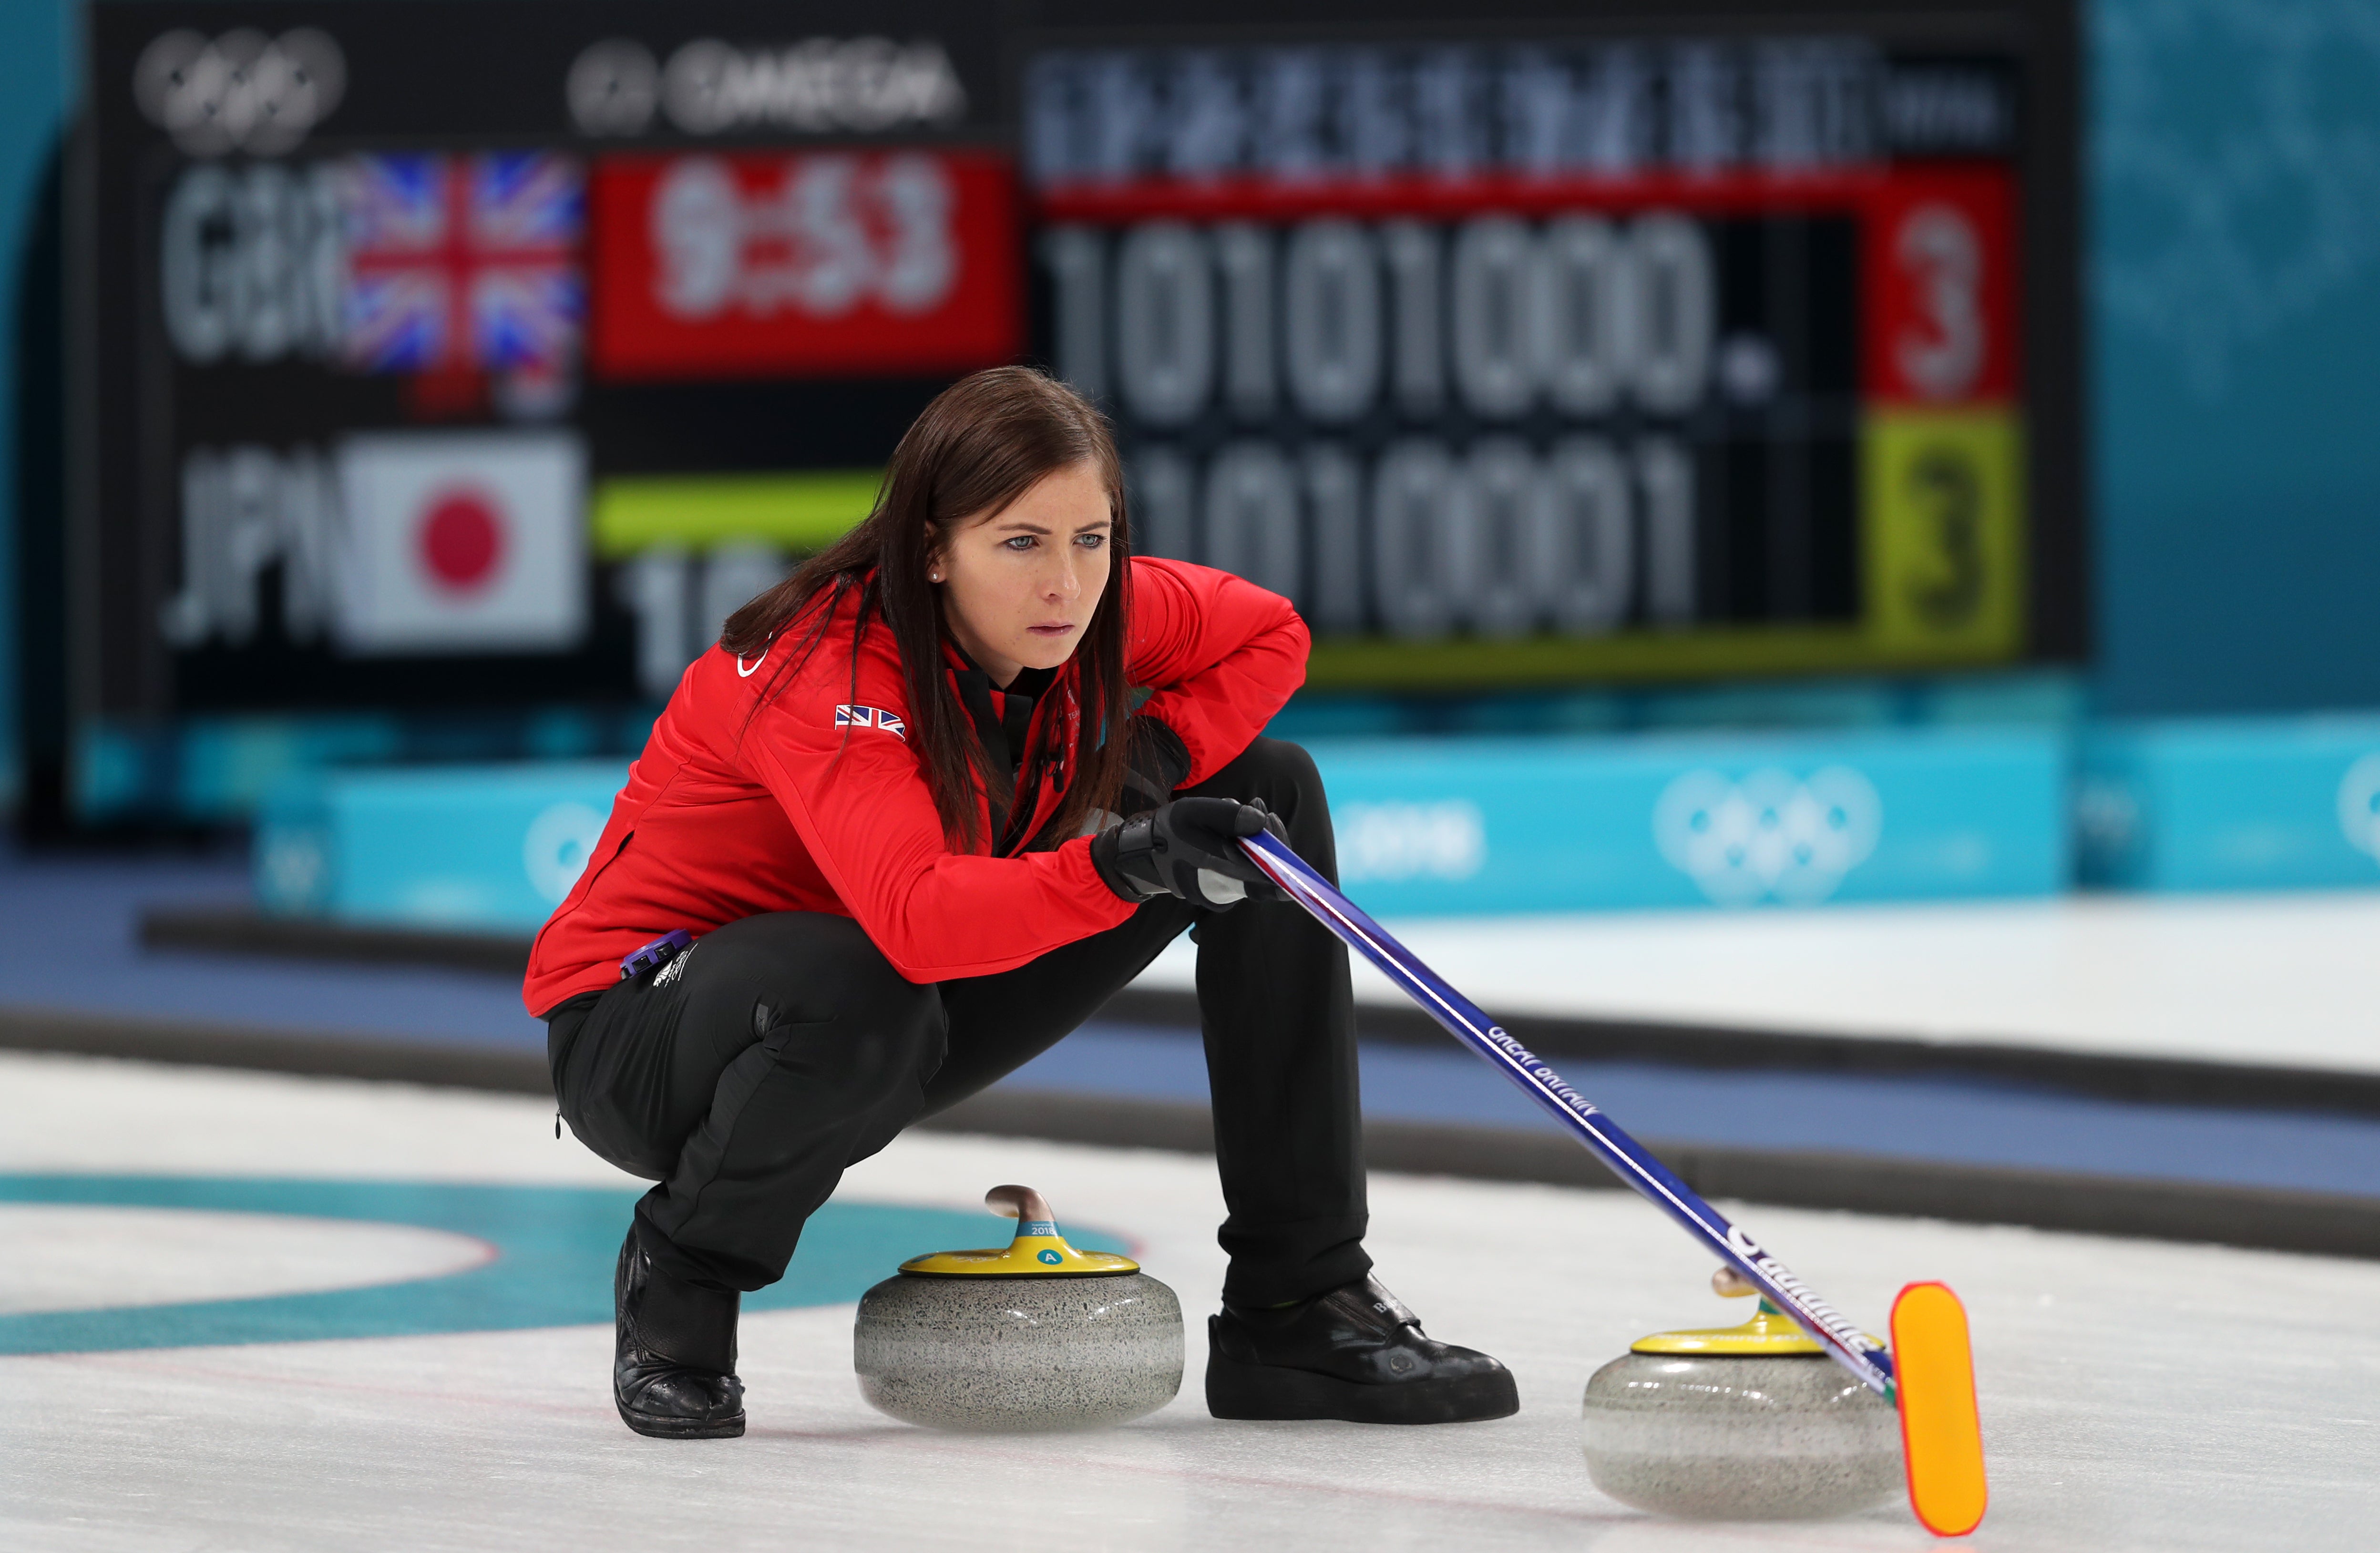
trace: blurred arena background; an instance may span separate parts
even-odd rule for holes
[[[1349,889],[1716,1190],[1792,1203],[2380,1253],[2380,1028],[2365,972],[2380,912],[2380,24],[2355,0],[1952,0],[1915,6],[1199,6],[1135,20],[1069,4],[870,7],[431,0],[16,5],[0,14],[0,243],[5,255],[0,780],[18,838],[0,867],[0,1039],[19,1048],[539,1091],[543,1034],[516,996],[526,939],[568,888],[659,703],[729,610],[864,513],[898,431],[954,375],[1004,360],[1045,362],[1110,406],[1127,447],[1143,549],[1226,566],[1294,597],[1318,633],[1310,682],[1274,728],[1313,747],[1335,795]],[[1185,961],[1169,958],[1089,1028],[950,1125],[1196,1149],[1203,1092]],[[1588,1168],[1367,984],[1367,1089],[1380,1163],[1499,1179],[1583,1180]]]

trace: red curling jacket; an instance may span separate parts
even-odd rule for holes
[[[780,911],[825,912],[855,918],[903,977],[919,983],[998,973],[1121,923],[1134,911],[1098,878],[1085,837],[1039,852],[953,852],[943,834],[921,761],[906,740],[907,683],[891,631],[876,622],[853,659],[856,591],[839,608],[806,664],[763,703],[777,643],[750,661],[715,646],[689,667],[654,727],[574,889],[537,935],[523,989],[526,1007],[540,1016],[571,997],[612,985],[623,957],[673,928],[701,934],[746,916]],[[1303,681],[1310,637],[1288,601],[1228,574],[1166,559],[1129,562],[1127,672],[1132,685],[1155,688],[1140,710],[1178,734],[1192,762],[1184,786],[1200,783],[1242,753]],[[1013,838],[1031,838],[1063,800],[1072,740],[1054,724],[1079,716],[1071,661],[1037,701],[1019,767],[1015,805],[1032,805],[1030,823],[1009,827]],[[979,792],[985,836],[996,834],[987,798]]]

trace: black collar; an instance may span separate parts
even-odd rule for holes
[[[1054,683],[1058,669],[1025,669],[1003,689],[993,688],[987,674],[953,641],[950,649],[961,666],[952,670],[963,705],[969,715],[992,771],[1006,774],[1011,793],[1021,772],[1031,721],[1039,697]],[[995,790],[990,795],[993,834],[1005,842],[1010,818],[1007,796]]]

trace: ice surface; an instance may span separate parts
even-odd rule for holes
[[[1511,1420],[1439,1429],[1220,1423],[1206,1417],[1194,1378],[1177,1402],[1134,1425],[1090,1435],[982,1440],[892,1425],[861,1401],[851,1373],[851,1306],[760,1313],[744,1326],[752,1432],[741,1441],[661,1442],[628,1435],[606,1394],[610,1333],[604,1327],[0,1359],[0,1544],[18,1553],[236,1547],[253,1553],[346,1550],[808,1547],[1341,1548],[1852,1549],[1936,1547],[1898,1507],[1818,1525],[1721,1527],[1658,1522],[1597,1494],[1579,1459],[1577,1401],[1588,1374],[1645,1331],[1724,1318],[1703,1256],[1666,1220],[1623,1194],[1386,1176],[1374,1181],[1372,1247],[1384,1280],[1443,1337],[1496,1352],[1520,1377],[1524,1412]],[[1974,1327],[1995,1501],[1974,1547],[2091,1550],[2361,1547],[2380,1454],[2379,1264],[1757,1207],[1746,1224],[1835,1304],[1873,1328],[1904,1280],[1944,1278],[1966,1298]],[[531,1099],[63,1059],[0,1056],[0,1170],[620,1183],[621,1178],[551,1134],[551,1111]],[[1198,1373],[1202,1322],[1223,1269],[1211,1234],[1221,1209],[1209,1162],[1187,1156],[913,1134],[848,1178],[850,1198],[971,1208],[990,1183],[1030,1179],[1075,1215],[1134,1231],[1142,1261],[1183,1294]]]
[[[1852,1036],[2000,1042],[2120,1055],[2380,1072],[2380,1003],[2368,995],[2369,948],[2380,931],[2380,890],[2263,895],[2088,895],[2029,901],[1842,905],[1806,909],[1697,910],[1390,921],[1387,925],[1438,972],[1495,1016],[1535,1013]],[[1190,945],[1177,941],[1142,978],[1147,986],[1191,986]],[[1358,1000],[1402,1004],[1382,977],[1357,965]]]

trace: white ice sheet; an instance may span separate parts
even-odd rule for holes
[[[2080,896],[2044,901],[1402,920],[1388,925],[1429,965],[1494,1015],[1532,1013],[1945,1041],[2001,1042],[2126,1055],[2380,1072],[2380,1003],[2370,973],[2380,940],[2380,891],[2265,896]],[[1180,940],[1142,977],[1147,987],[1191,988],[1196,948]],[[1385,978],[1358,963],[1356,995],[1366,1001],[1403,1002]]]
[[[962,1206],[1000,1180],[1039,1185],[1064,1215],[1130,1230],[1192,1313],[1193,1380],[1183,1400],[1141,1424],[1093,1435],[997,1440],[933,1435],[881,1420],[859,1402],[850,1375],[848,1306],[753,1316],[744,1329],[753,1431],[739,1442],[654,1442],[628,1435],[609,1407],[605,1328],[0,1359],[0,1545],[18,1553],[101,1550],[729,1549],[745,1547],[1560,1549],[1911,1548],[1932,1545],[1900,1511],[1801,1528],[1711,1528],[1660,1522],[1616,1506],[1588,1486],[1575,1449],[1576,1399],[1590,1371],[1644,1331],[1721,1315],[1694,1247],[1649,1208],[1623,1195],[1396,1177],[1374,1182],[1372,1246],[1385,1279],[1445,1337],[1498,1352],[1520,1377],[1525,1407],[1514,1420],[1433,1430],[1218,1423],[1196,1400],[1198,1326],[1222,1272],[1211,1232],[1221,1205],[1206,1159],[916,1134],[852,1173],[851,1196]],[[1830,1298],[1873,1327],[1902,1280],[1944,1277],[1968,1300],[1976,1332],[1995,1501],[1976,1548],[2082,1550],[2362,1547],[2380,1452],[2379,1265],[1759,1207],[1747,1221]],[[544,1182],[619,1180],[550,1133],[551,1112],[531,1100],[58,1059],[0,1057],[0,1168]],[[54,1117],[67,1104],[128,1119],[105,1148]]]

